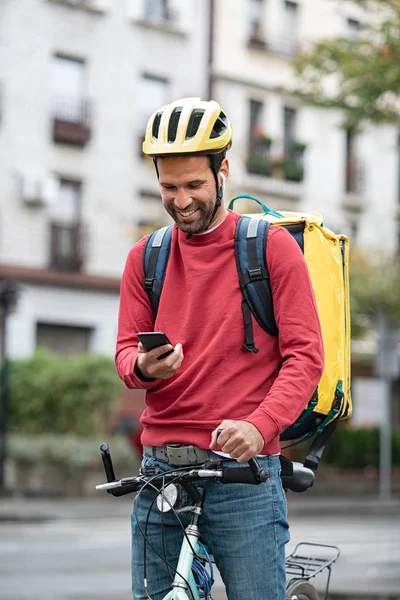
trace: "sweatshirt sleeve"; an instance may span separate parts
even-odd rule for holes
[[[281,434],[288,426],[292,425],[304,409],[320,381],[324,368],[324,354],[321,330],[316,303],[307,265],[298,244],[287,230],[281,227],[275,227],[270,230],[267,246],[267,260],[276,322],[279,332],[279,347],[282,360],[280,371],[265,399],[253,413],[246,419],[258,428],[264,438],[266,444],[277,435]]]
[[[131,250],[127,258],[122,277],[120,291],[120,299],[118,321],[118,329],[115,360],[117,372],[119,376],[128,388],[149,389],[157,384],[159,380],[144,381],[137,376],[134,371],[137,358],[137,348],[138,344],[137,333],[141,331],[154,331],[154,319],[149,298],[143,287],[143,281],[144,275],[142,259],[146,238],[142,238]]]

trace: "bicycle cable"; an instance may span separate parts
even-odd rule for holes
[[[199,585],[203,588],[203,593],[199,591],[200,598],[206,598],[211,593],[211,589],[214,582],[214,574],[211,560],[209,554],[205,545],[200,542],[197,543],[206,557],[210,570],[210,574],[207,570],[201,561],[196,557],[193,560],[192,569],[197,577]]]
[[[147,533],[148,523],[151,510],[159,495],[163,493],[163,488],[159,489],[152,483],[153,480],[159,478],[161,474],[156,474],[146,481],[143,486],[139,491],[136,498],[136,503],[134,503],[134,514],[138,528],[145,541],[144,548],[144,584],[147,597],[151,600],[151,599],[147,591],[147,574],[146,565],[147,543],[155,554],[167,565],[169,572],[172,571],[180,576],[185,582],[193,600],[195,599],[189,583],[155,548],[148,538]],[[146,517],[145,530],[143,531],[139,521],[137,504],[141,493],[147,486],[154,489],[157,493],[150,506]],[[191,543],[184,526],[179,517],[176,511],[167,498],[163,496],[169,505],[182,529],[183,533],[186,538],[195,558],[199,558]],[[181,478],[181,474],[194,468],[191,466],[175,469],[179,474],[168,483],[173,483]]]

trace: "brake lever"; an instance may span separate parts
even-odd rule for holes
[[[255,457],[248,460],[249,466],[253,474],[255,480],[259,483],[266,482],[269,476],[267,472],[261,466]],[[219,428],[217,431],[217,438],[222,433],[223,429]]]

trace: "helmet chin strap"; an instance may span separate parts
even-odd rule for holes
[[[217,212],[221,205],[224,191],[225,177],[221,172],[221,174],[223,181],[222,185],[219,184],[218,173],[215,164],[214,157],[215,156],[211,155],[211,161],[212,169],[216,184],[216,188],[217,194],[212,214],[210,218],[206,224],[198,233],[206,231],[210,226],[215,217]],[[191,237],[190,233],[187,237]]]
[[[216,198],[213,211],[210,218],[203,228],[201,228],[197,233],[196,231],[197,234],[205,232],[210,226],[215,217],[216,214],[222,203],[223,191],[223,185],[222,185],[217,188],[218,192]],[[186,239],[190,239],[191,238],[193,234],[192,233],[188,233],[186,237]],[[217,185],[218,186],[218,178],[217,180]]]

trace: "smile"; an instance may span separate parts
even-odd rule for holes
[[[198,209],[196,209],[198,208],[186,211],[177,211],[179,215],[185,218],[185,217],[189,217],[195,213]]]

